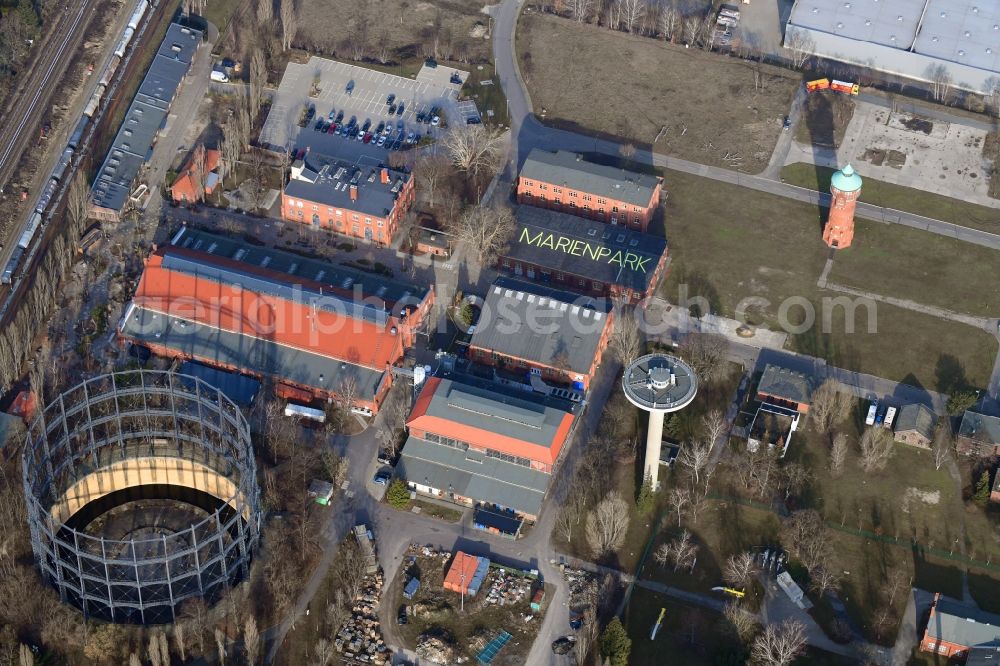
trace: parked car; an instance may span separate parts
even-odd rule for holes
[[[336,122],[340,124],[343,120],[344,116],[344,111],[342,110],[340,111],[339,111],[336,117]]]
[[[396,111],[396,116],[401,116],[404,112],[405,108],[405,104],[401,103],[398,107]]]
[[[412,131],[407,134],[406,141],[406,143],[411,144],[414,142],[414,134]]]
[[[382,147],[386,143],[387,137],[383,135],[378,138],[377,142],[377,146]]]
[[[336,116],[336,111],[333,109],[331,109],[328,115],[328,120],[332,121],[335,120]]]
[[[385,126],[385,121],[380,121],[376,128],[374,132],[376,134],[381,134]]]
[[[371,127],[371,122],[370,118],[369,118],[365,120],[363,124],[362,129],[366,131]]]
[[[364,135],[365,137],[365,131],[360,129],[357,132],[356,139],[358,142],[363,141]]]
[[[789,130],[791,126],[791,122],[789,117],[785,115],[783,122],[783,130],[787,131],[788,130]]]
[[[400,120],[397,123],[397,130],[401,133],[404,127],[404,121]]]
[[[406,625],[408,622],[407,610],[405,604],[399,608],[397,619],[397,623],[400,625]]]
[[[311,121],[315,115],[316,111],[314,106],[311,105],[308,109],[307,111],[306,118],[308,122],[312,122]]]
[[[425,114],[424,112],[418,112],[416,115],[416,122],[420,123],[424,122]]]
[[[324,127],[324,122],[322,119],[318,119],[320,120],[317,120],[314,126],[314,130],[317,131],[323,131]]]
[[[380,464],[387,465],[392,465],[392,459],[389,451],[382,449],[377,453],[377,460]]]
[[[373,482],[377,485],[387,486],[390,479],[390,475],[387,471],[381,470],[374,475]]]
[[[346,93],[350,95],[353,91],[355,83],[353,79],[347,82],[346,87]]]
[[[395,104],[390,104],[389,108],[388,109],[388,115],[392,115],[396,113],[397,107]]]
[[[440,117],[436,115],[432,117],[431,121],[431,125],[434,126],[438,126],[440,122]]]
[[[363,139],[363,142],[366,144],[370,143],[372,138],[372,134],[369,132],[365,132]]]
[[[399,151],[402,146],[402,140],[398,138],[393,142],[391,149],[392,150]]]
[[[386,101],[386,105],[391,105],[394,101],[397,95],[390,93],[387,97]]]
[[[335,122],[330,122],[327,127],[326,132],[326,133],[331,134],[333,134],[336,130],[337,126]]]

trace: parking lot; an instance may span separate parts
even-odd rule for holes
[[[417,140],[422,136],[436,137],[446,130],[443,126],[418,121],[418,116],[427,115],[436,107],[442,120],[450,123],[465,122],[466,118],[478,114],[474,105],[456,100],[468,73],[443,67],[425,68],[415,80],[313,56],[306,64],[289,63],[260,136],[261,143],[276,149],[287,147],[308,148],[321,153],[352,160],[360,156],[383,161],[391,147],[402,148],[411,131]],[[354,119],[358,130],[370,121],[371,142],[357,141],[357,130],[352,137],[316,126],[319,121],[329,122],[331,110],[340,127]],[[391,124],[391,132],[381,147],[377,145],[379,137],[373,132],[382,123]],[[315,106],[315,115],[304,128],[299,126],[302,109],[310,105]],[[319,93],[314,97],[309,94],[317,78]],[[394,96],[392,104],[387,104],[390,95]]]

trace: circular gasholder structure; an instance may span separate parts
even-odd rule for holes
[[[33,420],[28,432],[22,469],[32,548],[43,578],[57,590],[62,600],[80,607],[85,615],[115,622],[159,625],[173,621],[181,603],[194,597],[214,602],[226,588],[246,578],[260,539],[261,507],[249,426],[238,407],[218,389],[196,378],[175,373],[138,370],[90,378],[63,393]]]

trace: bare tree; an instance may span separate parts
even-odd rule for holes
[[[160,653],[160,646],[155,633],[150,633],[148,642],[147,657],[151,664],[151,666],[164,666],[164,662]]]
[[[437,190],[442,181],[451,173],[451,164],[446,156],[435,152],[426,154],[418,160],[414,166],[413,172],[417,179],[418,185],[422,191],[428,195],[428,203],[431,208],[435,208],[435,198]]]
[[[792,64],[795,69],[801,69],[810,57],[814,56],[816,45],[812,37],[805,31],[795,28],[789,27],[785,46],[791,53],[791,60]]]
[[[935,428],[932,446],[935,468],[936,470],[940,470],[948,461],[951,457],[951,453],[953,448],[953,440],[950,426],[944,418]]]
[[[280,13],[282,32],[282,48],[286,50],[290,49],[297,33],[298,27],[298,17],[296,11],[294,0],[281,0],[280,7]]]
[[[859,461],[862,468],[866,473],[883,470],[894,453],[894,444],[891,432],[887,429],[876,427],[869,427],[864,432],[860,441],[861,456]]]
[[[266,29],[273,25],[274,14],[274,9],[272,0],[258,0],[256,11],[258,25]]]
[[[834,438],[831,449],[830,456],[830,468],[834,477],[839,477],[843,470],[848,450],[848,439],[846,435],[842,433],[838,433]]]
[[[728,369],[727,364],[728,343],[721,336],[697,332],[692,332],[686,336],[679,346],[680,353],[691,365],[702,382],[709,383],[724,377]]]
[[[723,414],[719,409],[713,409],[702,417],[701,422],[703,433],[711,448],[717,445],[718,441],[727,431],[727,423]]]
[[[640,332],[634,314],[634,309],[630,307],[623,307],[618,310],[616,319],[609,343],[610,347],[619,363],[626,365],[636,359],[640,355],[643,346]]]
[[[788,518],[783,521],[781,531],[781,541],[791,556],[799,560],[810,573],[829,562],[832,551],[828,529],[819,513],[812,509],[807,509],[793,512]]]
[[[844,419],[849,413],[855,402],[854,397],[840,390],[841,386],[839,382],[830,377],[813,394],[809,413],[818,432],[825,433],[829,432],[832,427]]]
[[[179,621],[173,625],[173,632],[174,642],[179,656],[182,663],[187,662],[184,623]]]
[[[629,526],[629,509],[628,502],[616,491],[611,491],[590,513],[587,518],[586,533],[588,544],[596,556],[600,557],[615,551],[622,545]]]
[[[138,654],[132,652],[129,656],[129,666],[142,666],[142,661]],[[154,666],[156,666],[156,662],[154,662]]]
[[[256,666],[259,658],[260,650],[260,636],[258,630],[256,621],[253,615],[248,615],[244,627],[244,648],[246,655],[246,661],[249,666]]]
[[[193,151],[191,161],[191,178],[194,184],[195,192],[195,197],[197,201],[203,201],[205,197],[205,193],[207,182],[207,152],[204,144],[198,144]]]
[[[984,83],[984,98],[989,112],[995,116],[1000,117],[1000,76],[990,76]]]
[[[928,66],[925,72],[925,77],[931,84],[932,95],[935,100],[943,103],[947,102],[952,90],[953,80],[949,68],[945,65],[941,63],[936,63]]]
[[[262,105],[264,92],[267,81],[267,74],[266,63],[263,49],[258,46],[253,49],[251,56],[249,72],[249,114],[252,121],[256,119]]]
[[[83,225],[89,216],[90,208],[90,198],[84,169],[80,169],[76,173],[69,190],[67,202],[67,211],[69,215],[71,223],[77,228],[82,230]]]
[[[677,4],[677,0],[666,0],[663,5],[659,14],[658,28],[661,36],[665,41],[673,42],[681,19]]]
[[[697,487],[701,480],[701,475],[710,461],[712,447],[710,443],[701,439],[694,439],[683,444],[677,459],[678,462],[689,469],[692,476],[694,486]]]
[[[335,653],[335,646],[328,640],[324,638],[319,638],[314,645],[314,652],[316,656],[318,666],[328,666],[331,662]]]
[[[815,567],[809,572],[810,582],[810,588],[817,596],[821,597],[828,593],[838,589],[841,581],[841,576],[833,565],[829,561],[829,557],[826,557],[823,563]]]
[[[754,637],[759,629],[759,625],[754,615],[744,610],[737,602],[728,602],[723,609],[723,616],[729,623],[741,643],[746,644]]]
[[[798,495],[802,492],[812,479],[812,475],[809,469],[800,463],[794,462],[790,462],[785,464],[781,469],[781,485],[784,489],[784,497],[786,501],[793,495]]]
[[[568,544],[571,543],[573,530],[579,519],[578,517],[579,511],[578,507],[573,504],[562,506],[556,517],[554,528],[557,535]]]
[[[385,29],[380,31],[376,40],[375,49],[375,56],[379,63],[385,65],[391,60],[392,54],[392,49],[388,33]]]
[[[385,449],[391,457],[395,457],[402,443],[402,437],[405,427],[405,422],[408,415],[408,404],[405,398],[399,391],[395,391],[384,401],[379,413],[379,418],[376,436],[381,448]]]
[[[796,620],[786,620],[779,624],[768,624],[753,642],[751,650],[751,657],[754,663],[763,666],[787,666],[792,663],[805,647],[807,638],[804,624]]]
[[[741,552],[727,558],[723,568],[723,579],[727,584],[739,589],[747,589],[753,582],[760,571],[752,554],[748,552]]]
[[[593,0],[569,0],[569,6],[571,15],[573,19],[580,23],[586,22],[589,18],[591,14]]]
[[[635,33],[640,27],[646,11],[646,0],[619,0],[621,7],[621,22],[626,31],[630,33]]]
[[[218,655],[218,659],[220,666],[224,666],[227,654],[226,643],[227,642],[226,635],[221,628],[216,627],[214,630],[214,636]]]
[[[474,251],[481,266],[493,265],[507,248],[508,243],[516,228],[514,217],[510,209],[504,206],[487,207],[473,206],[466,211],[452,228],[452,233],[458,241],[467,245]]]
[[[657,561],[664,565],[668,563],[672,565],[675,572],[683,567],[693,570],[697,560],[697,555],[699,548],[693,541],[691,533],[685,528],[678,537],[667,544],[661,545],[657,552]],[[660,562],[661,556],[664,561]]]
[[[683,512],[691,503],[691,495],[689,490],[681,487],[675,486],[670,491],[668,495],[668,505],[671,511],[676,513],[678,526],[681,526]]]
[[[487,175],[491,178],[501,167],[505,158],[502,142],[502,132],[498,129],[489,128],[481,125],[460,125],[451,129],[442,140],[442,145],[456,167],[477,179],[482,175]]]

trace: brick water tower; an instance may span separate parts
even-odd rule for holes
[[[830,248],[841,249],[851,246],[854,233],[854,217],[857,200],[860,194],[862,183],[861,177],[853,169],[849,163],[841,170],[834,173],[831,179],[831,201],[828,220],[823,230],[823,240]]]

